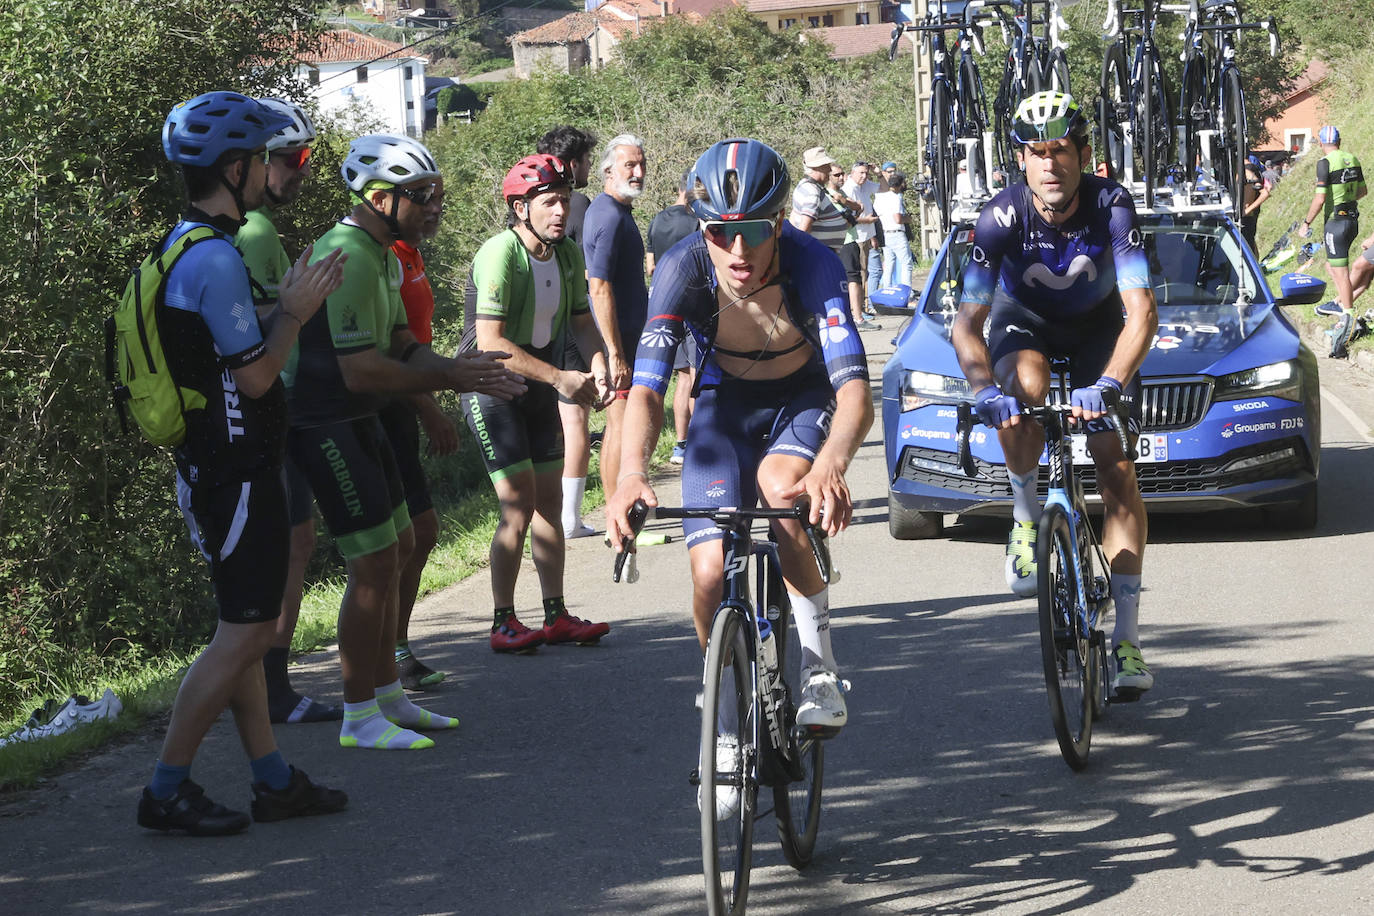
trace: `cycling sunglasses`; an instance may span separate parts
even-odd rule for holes
[[[298,149],[277,151],[273,154],[278,156],[283,163],[292,169],[299,171],[305,166],[311,155],[311,149],[308,147]]]
[[[1014,123],[1012,133],[1014,139],[1021,144],[1041,143],[1065,138],[1069,136],[1076,119],[1072,116],[1066,115],[1047,120],[1043,125],[1039,125],[1019,119]]]
[[[413,188],[395,187],[395,191],[417,205],[423,207],[430,203],[438,192],[436,185],[431,184],[421,188]]]
[[[742,237],[747,247],[753,248],[759,246],[773,236],[776,228],[775,220],[771,218],[737,221],[703,222],[702,231],[708,240],[719,247],[726,249],[731,248],[736,237]]]

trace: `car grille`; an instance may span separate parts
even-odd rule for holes
[[[1174,461],[1158,464],[1136,464],[1137,476],[1142,495],[1204,493],[1268,479],[1290,476],[1311,468],[1312,464],[1305,444],[1300,437],[1246,445],[1214,458]],[[901,475],[903,479],[965,494],[975,499],[1010,499],[1010,489],[1005,466],[975,459],[978,476],[970,479],[955,465],[952,453],[920,446],[908,446],[903,450]],[[1227,466],[1240,459],[1281,452],[1291,447],[1293,455],[1239,470],[1225,470]],[[1096,493],[1096,469],[1092,464],[1074,468],[1087,494]],[[1043,499],[1047,491],[1048,468],[1041,466],[1037,490]]]
[[[1201,421],[1206,414],[1211,402],[1212,383],[1206,379],[1156,379],[1143,382],[1141,396],[1141,415],[1144,432],[1164,432],[1189,428]],[[1059,401],[1057,384],[1052,383],[1050,400],[1055,403]]]

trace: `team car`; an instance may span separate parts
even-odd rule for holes
[[[1150,511],[1192,512],[1258,506],[1275,526],[1302,530],[1316,524],[1320,450],[1320,404],[1317,361],[1277,305],[1319,302],[1326,284],[1302,273],[1284,276],[1281,297],[1272,295],[1254,256],[1229,218],[1216,211],[1141,213],[1140,220],[1159,312],[1159,329],[1141,370],[1142,428],[1135,440],[1139,486]],[[938,537],[946,514],[1010,515],[1011,492],[996,431],[974,425],[968,444],[977,473],[971,478],[958,463],[956,403],[973,401],[949,337],[960,298],[962,275],[972,249],[973,223],[963,223],[951,231],[934,262],[929,279],[895,341],[897,349],[883,371],[882,412],[889,485],[889,531],[897,539]],[[1094,468],[1080,433],[1074,443],[1075,463],[1090,503],[1097,502]],[[1041,494],[1047,480],[1042,456]]]

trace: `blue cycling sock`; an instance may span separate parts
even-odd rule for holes
[[[155,767],[154,775],[147,787],[154,798],[161,800],[171,798],[176,792],[180,784],[189,778],[191,766],[174,766],[168,765],[158,760]]]
[[[289,765],[285,761],[279,750],[275,750],[268,755],[249,761],[255,783],[265,783],[272,791],[279,791],[285,789],[290,783],[291,774]]]

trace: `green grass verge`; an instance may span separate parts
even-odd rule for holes
[[[36,786],[50,773],[79,761],[121,736],[133,733],[169,711],[186,668],[199,654],[201,646],[184,652],[167,654],[114,668],[97,657],[74,658],[73,670],[59,680],[64,691],[97,697],[108,686],[120,698],[124,710],[116,720],[93,723],[61,735],[0,747],[0,793]],[[497,522],[497,504],[492,490],[484,482],[465,495],[445,501],[441,488],[436,488],[436,506],[440,515],[441,531],[422,578],[421,597],[453,585],[486,566],[488,549]],[[342,576],[332,575],[308,584],[292,643],[293,653],[307,653],[336,642],[336,615],[346,582]],[[604,503],[598,474],[599,453],[593,452],[583,511],[589,513]],[[651,463],[656,467],[666,463],[674,443],[670,410]],[[0,734],[9,734],[24,725],[30,713],[26,710],[0,723]],[[592,429],[599,429],[604,423],[604,415],[593,414]],[[672,388],[666,402],[671,405]]]

